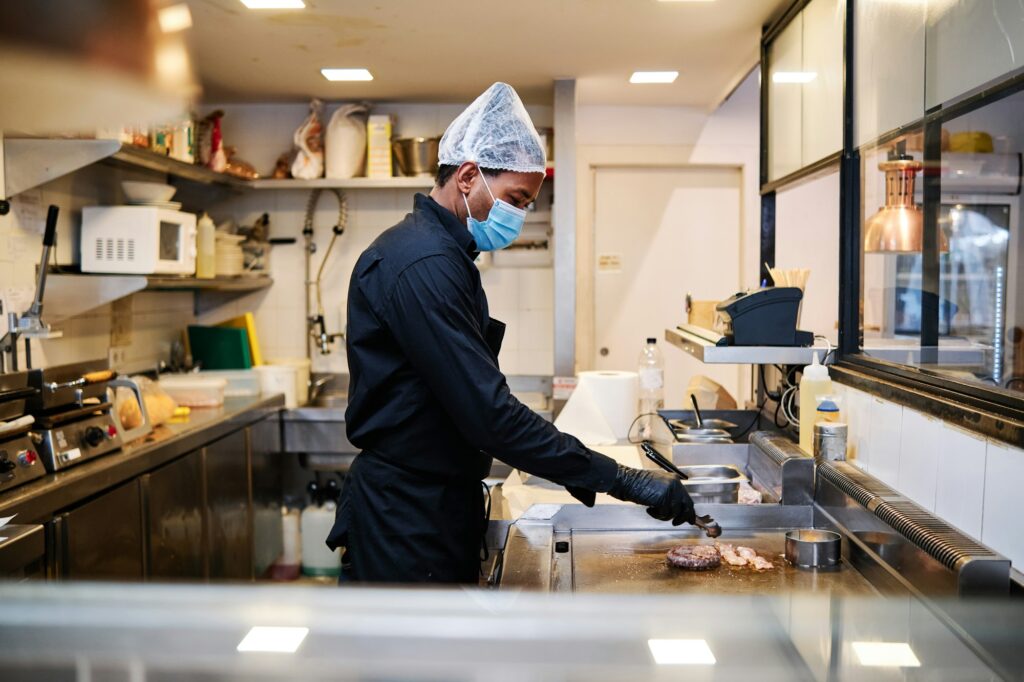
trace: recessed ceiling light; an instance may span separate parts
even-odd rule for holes
[[[788,72],[780,71],[772,74],[772,81],[775,83],[798,83],[800,84],[812,82],[817,76],[817,72],[800,72],[802,71]]]
[[[701,3],[705,3],[712,2],[715,0],[657,0],[658,2],[669,3],[681,3],[686,2]]]
[[[240,0],[248,9],[260,10],[267,9],[304,9],[305,5],[303,0]]]
[[[172,33],[187,29],[192,26],[192,20],[189,8],[186,4],[181,3],[160,8],[158,12],[158,22],[162,32],[167,33]]]
[[[673,83],[678,76],[678,71],[635,71],[630,78],[630,83],[639,84],[666,84]]]
[[[660,665],[716,665],[716,660],[706,641],[702,639],[649,639],[648,645],[655,662]]]
[[[252,627],[237,647],[238,652],[294,653],[308,634],[309,629],[305,627],[288,627],[256,626]]]
[[[366,68],[324,68],[320,70],[322,74],[328,81],[373,81],[373,76]]]
[[[852,642],[852,647],[861,666],[869,667],[920,667],[920,662],[909,645],[905,643],[881,642]]]

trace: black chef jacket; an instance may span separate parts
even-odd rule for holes
[[[351,382],[346,424],[348,439],[362,450],[348,477],[328,546],[346,546],[347,576],[359,580],[394,582],[424,581],[461,582],[476,580],[483,509],[480,481],[488,474],[493,456],[514,467],[564,485],[581,500],[592,504],[593,492],[608,491],[618,470],[613,459],[587,449],[579,440],[561,432],[513,397],[496,360],[505,325],[489,317],[487,302],[475,264],[476,245],[465,225],[430,197],[417,194],[412,214],[377,238],[358,259],[351,278],[348,299],[347,349]]]

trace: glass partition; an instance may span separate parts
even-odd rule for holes
[[[891,0],[858,0],[855,5],[855,41],[854,52],[856,81],[854,94],[855,108],[855,141],[858,146],[869,143],[883,134],[919,120],[924,115],[924,103],[926,2],[895,2]]]
[[[1024,64],[1024,4],[1018,0],[930,0],[927,4],[926,62],[924,72],[926,76],[926,108],[931,109],[1019,68]]]
[[[1020,228],[1022,155],[1024,148],[1024,92],[1018,92],[956,117],[931,121],[926,145],[923,127],[874,147],[862,149],[863,206],[862,313],[864,354],[892,362],[916,366],[940,377],[981,384],[1012,395],[1024,394],[1024,284],[1019,273],[1024,257],[1024,242]]]
[[[843,0],[813,0],[788,23],[769,44],[767,51],[768,121],[768,157],[767,180],[773,181],[796,172],[842,149],[843,34],[845,7]]]

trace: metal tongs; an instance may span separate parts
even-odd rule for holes
[[[652,447],[649,442],[646,441],[639,444],[646,457],[659,466],[670,473],[674,473],[683,480],[687,480],[688,476],[673,463]],[[718,538],[722,533],[721,526],[709,515],[695,516],[694,525],[703,530],[706,535],[710,538]]]

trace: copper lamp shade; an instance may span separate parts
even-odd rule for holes
[[[885,172],[886,190],[885,206],[866,221],[864,233],[864,249],[866,253],[920,253],[923,248],[924,223],[922,210],[914,204],[915,174],[923,168],[922,162],[911,159],[899,159],[879,163],[879,169]],[[948,252],[949,244],[945,234],[939,229],[939,252]]]

